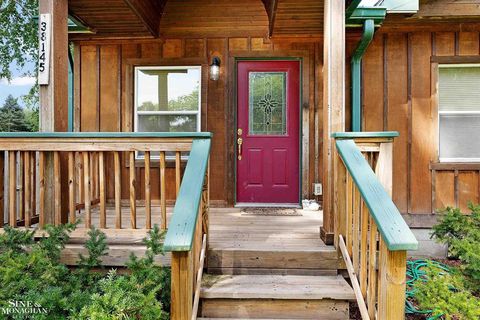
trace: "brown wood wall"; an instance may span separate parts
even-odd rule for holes
[[[219,204],[233,204],[234,173],[233,168],[233,111],[234,105],[233,56],[261,57],[284,56],[300,56],[304,57],[302,113],[308,130],[304,134],[308,136],[304,163],[308,168],[304,181],[305,197],[312,197],[312,183],[322,179],[322,59],[323,51],[321,38],[280,38],[224,37],[170,38],[162,40],[105,40],[77,41],[75,53],[76,83],[76,127],[82,131],[131,131],[133,120],[131,92],[132,78],[128,76],[128,66],[134,63],[180,64],[200,63],[204,67],[202,95],[202,130],[214,132],[211,162],[211,198]],[[397,130],[401,134],[394,144],[394,173],[393,198],[403,214],[428,214],[448,205],[456,205],[465,209],[467,201],[478,202],[480,198],[479,167],[451,166],[431,169],[431,164],[437,162],[438,147],[438,122],[436,92],[436,66],[431,56],[480,56],[479,32],[445,31],[431,32],[417,31],[413,27],[406,31],[381,29],[375,36],[363,62],[363,97],[364,129],[368,131]],[[347,36],[346,128],[350,129],[350,57],[358,40],[358,32]],[[216,83],[208,80],[207,67],[214,55],[222,59],[221,78]],[[174,198],[173,170],[167,170],[167,197]],[[139,186],[139,198],[143,198],[143,180],[139,178]],[[123,174],[125,198],[128,175],[126,168]],[[153,197],[158,199],[158,184],[153,184]],[[153,170],[152,181],[158,180],[158,169]],[[143,170],[139,167],[137,176],[143,177]]]
[[[373,42],[368,50],[363,63],[363,75],[364,83],[363,92],[364,128],[368,131],[394,130],[400,133],[394,144],[394,162],[393,195],[395,202],[402,213],[417,214],[433,213],[436,209],[455,204],[465,209],[467,201],[479,202],[479,171],[457,165],[451,165],[441,170],[431,170],[430,165],[438,161],[437,66],[431,56],[480,56],[479,32],[413,32],[380,32],[376,34]]]
[[[318,38],[296,38],[277,40],[266,40],[262,38],[238,37],[222,37],[220,38],[185,38],[158,40],[96,40],[75,42],[75,122],[77,131],[131,131],[133,127],[133,110],[131,66],[146,64],[167,65],[176,64],[180,65],[201,64],[203,68],[202,91],[202,130],[213,132],[214,136],[211,155],[211,199],[219,204],[232,204],[234,180],[233,165],[233,79],[233,56],[257,57],[272,56],[300,56],[304,58],[303,79],[303,108],[304,123],[308,123],[308,145],[303,147],[309,149],[305,162],[308,167],[307,178],[304,184],[310,196],[313,181],[321,181],[321,141],[315,138],[322,136],[321,127],[316,127],[314,123],[322,123],[322,94],[314,88],[321,88],[321,76],[322,52],[321,43]],[[208,79],[208,67],[212,56],[220,56],[222,63],[220,81],[213,82]],[[167,198],[174,199],[174,169],[167,169]],[[143,199],[143,168],[137,168],[138,198]],[[123,198],[128,198],[128,171],[125,166],[122,177],[123,183]],[[159,196],[158,183],[152,183],[152,197],[156,200]],[[151,181],[158,181],[159,169],[153,168]],[[109,178],[108,197],[113,197],[112,179]]]

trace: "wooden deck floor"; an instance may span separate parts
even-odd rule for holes
[[[211,208],[209,218],[209,252],[218,252],[225,258],[225,252],[251,251],[260,252],[299,252],[306,253],[332,249],[322,242],[319,236],[319,229],[322,224],[322,213],[309,211],[297,210],[300,215],[283,215],[279,216],[267,215],[255,215],[245,214],[242,208]],[[126,205],[122,210],[122,230],[115,230],[115,213],[113,207],[107,207],[107,229],[102,230],[107,234],[110,249],[109,256],[104,259],[106,264],[114,266],[121,266],[128,257],[130,251],[138,255],[142,255],[145,249],[141,240],[146,236],[145,223],[145,209],[142,205],[137,207],[137,230],[130,230],[130,208]],[[65,249],[65,258],[71,263],[76,260],[79,252],[85,252],[82,248],[85,231],[81,222],[78,229],[72,236],[72,243]],[[160,206],[152,206],[152,224],[161,224]],[[99,227],[99,219],[98,206],[92,209],[92,225]],[[170,264],[170,257],[168,255],[158,260],[163,264]],[[168,207],[167,212],[167,222],[169,222],[173,207]],[[82,211],[77,218],[84,221],[84,215]]]
[[[325,245],[319,237],[319,229],[322,224],[322,211],[307,211],[296,209],[297,215],[254,215],[247,213],[241,208],[211,208],[209,218],[209,247],[214,248],[252,248],[268,250],[272,248],[279,248],[294,249],[298,247],[307,248],[311,246],[317,248]],[[145,207],[137,207],[137,229],[145,229]],[[122,228],[130,229],[130,207],[122,207]],[[115,215],[114,208],[107,207],[107,229],[114,228],[115,224]],[[160,207],[152,206],[152,224],[161,224]],[[92,208],[92,225],[99,227],[99,217],[98,208]],[[169,222],[173,207],[167,207],[167,223]],[[78,219],[84,221],[84,213],[78,214]],[[83,222],[78,226],[83,228]]]
[[[210,211],[210,226],[209,245],[210,249],[252,249],[268,251],[278,249],[289,251],[293,251],[298,249],[307,250],[310,248],[316,250],[320,247],[326,247],[320,238],[319,230],[322,223],[322,213],[318,211],[314,212],[310,211],[296,210],[301,215],[283,215],[279,216],[265,215],[251,215],[243,213],[241,208],[212,208]]]

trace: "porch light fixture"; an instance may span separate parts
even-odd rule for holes
[[[212,64],[210,66],[210,79],[214,81],[218,80],[219,79],[220,71],[220,58],[215,56],[212,60]]]

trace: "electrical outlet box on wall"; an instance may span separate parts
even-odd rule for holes
[[[323,190],[322,185],[321,183],[314,183],[313,186],[313,192],[315,196],[319,196],[323,194]]]

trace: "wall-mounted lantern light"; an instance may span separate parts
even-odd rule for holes
[[[212,64],[210,66],[210,79],[215,81],[219,79],[220,71],[220,58],[215,56],[212,60]]]

